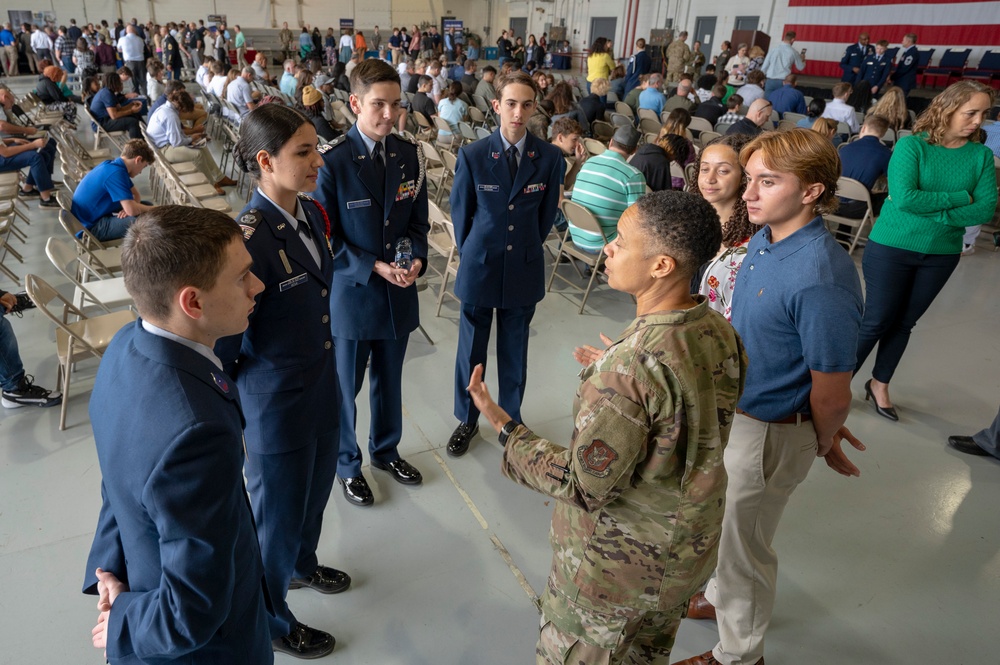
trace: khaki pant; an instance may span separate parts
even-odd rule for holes
[[[222,180],[224,176],[207,148],[176,147],[168,146],[162,150],[165,159],[171,163],[194,162],[199,170],[207,177],[210,183],[214,184]]]
[[[670,665],[670,655],[683,614],[687,607],[687,601],[668,612],[650,611],[610,606],[603,612],[581,607],[565,599],[557,603],[565,607],[567,603],[575,608],[567,623],[578,625],[581,636],[560,629],[547,616],[547,600],[554,591],[549,586],[542,598],[542,615],[539,639],[536,648],[536,665]]]
[[[18,76],[18,52],[16,44],[12,44],[3,47],[3,67],[7,76]]]
[[[771,545],[784,509],[793,491],[804,480],[816,459],[817,437],[811,421],[798,424],[768,424],[737,413],[723,460],[729,477],[717,568],[705,591],[706,598],[716,607],[720,641],[713,651],[715,658],[724,665],[753,665],[764,655],[764,636],[771,618],[776,590],[777,556]]]

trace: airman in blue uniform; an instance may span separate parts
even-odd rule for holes
[[[530,77],[517,71],[498,80],[494,109],[501,119],[500,128],[489,137],[460,149],[450,200],[452,220],[461,259],[454,290],[462,304],[455,375],[455,415],[460,423],[448,441],[447,452],[454,457],[464,455],[478,430],[479,413],[466,391],[474,366],[486,363],[488,342],[494,314],[497,319],[498,402],[513,419],[521,423],[520,409],[526,385],[528,332],[536,304],[544,297],[544,242],[554,222],[566,165],[559,149],[526,131],[526,122],[535,110],[536,86]]]
[[[891,76],[892,83],[901,88],[905,97],[917,85],[917,69],[919,61],[919,53],[916,45],[917,37],[913,32],[903,36],[902,49],[896,66]]]
[[[219,341],[220,356],[243,393],[246,418],[246,471],[269,589],[273,589],[275,616],[269,623],[274,649],[301,658],[317,658],[333,650],[334,636],[298,623],[285,601],[288,589],[306,587],[328,594],[347,590],[351,579],[346,573],[318,564],[316,551],[325,508],[335,476],[339,421],[337,408],[338,391],[329,299],[333,270],[333,259],[326,213],[316,201],[298,192],[314,190],[322,159],[316,150],[317,136],[312,124],[302,113],[281,105],[267,104],[245,115],[234,151],[237,165],[260,183],[238,220],[254,263],[253,271],[266,285],[244,335]]]
[[[321,149],[324,165],[320,171],[317,198],[329,213],[334,261],[334,276],[331,292],[332,322],[340,384],[340,437],[337,474],[347,500],[356,505],[371,505],[375,499],[361,471],[362,457],[356,434],[356,401],[370,360],[370,397],[371,421],[368,445],[372,466],[390,473],[394,480],[410,486],[422,483],[421,473],[400,456],[397,449],[402,435],[402,370],[409,334],[419,326],[419,305],[414,280],[424,272],[427,262],[428,206],[421,154],[417,145],[392,133],[400,112],[400,81],[398,73],[387,63],[372,58],[359,64],[351,73],[351,105],[359,120],[345,135]],[[409,240],[410,267],[403,267],[396,264],[397,247],[403,239]]]
[[[855,83],[859,80],[861,67],[866,57],[874,53],[874,49],[869,43],[869,35],[866,33],[861,33],[858,38],[858,42],[848,46],[840,62],[840,66],[843,71],[841,81]]]
[[[882,40],[877,43],[874,53],[866,57],[862,65],[858,80],[859,83],[863,81],[869,86],[871,95],[876,95],[883,89],[891,70],[891,59],[886,54],[888,41]]]
[[[101,471],[103,504],[88,561],[83,592],[98,595],[100,615],[93,641],[112,664],[270,665],[275,657],[268,633],[264,569],[243,481],[242,411],[239,392],[211,349],[219,335],[232,335],[246,328],[248,315],[263,285],[250,271],[251,259],[232,220],[220,212],[166,205],[142,215],[132,227],[123,251],[124,277],[142,318],[118,331],[103,358],[92,394],[90,412]]]

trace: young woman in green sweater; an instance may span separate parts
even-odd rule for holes
[[[899,420],[887,387],[907,345],[912,328],[934,300],[959,262],[966,228],[990,221],[997,204],[997,185],[992,151],[971,139],[978,131],[994,101],[993,89],[974,81],[959,81],[936,97],[914,125],[914,134],[897,142],[888,169],[889,196],[873,229],[863,257],[863,271],[866,288],[865,313],[860,329],[856,373],[874,348],[879,345],[871,379],[865,383],[866,400],[873,399],[877,413],[893,421]]]

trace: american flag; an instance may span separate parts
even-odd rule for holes
[[[898,47],[904,34],[913,32],[918,36],[918,50],[936,49],[930,64],[936,65],[947,48],[972,48],[967,66],[975,67],[985,51],[1000,48],[1000,2],[996,0],[789,0],[784,32],[791,30],[797,33],[795,48],[808,48],[806,75],[841,77],[839,63],[847,46],[856,42],[860,32],[869,32],[872,45],[885,38],[892,48]],[[773,35],[772,40],[782,38]]]

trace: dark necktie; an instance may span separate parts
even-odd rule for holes
[[[315,241],[308,221],[297,220],[297,230],[310,256],[315,260],[318,266],[322,267],[319,250]]]
[[[507,157],[510,175],[512,182],[515,180],[518,168],[518,163],[517,159],[518,153],[516,146],[511,146],[507,151]]]
[[[383,155],[381,142],[376,142],[372,152],[372,160],[378,186],[380,190],[384,189],[385,183],[385,174],[386,170]]]

